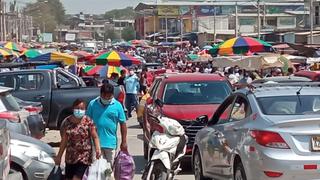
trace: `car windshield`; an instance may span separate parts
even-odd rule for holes
[[[203,104],[218,104],[222,103],[225,98],[230,94],[231,90],[230,86],[225,82],[213,82],[207,81],[209,82],[189,82],[167,83],[166,86],[163,100],[165,104],[178,105],[182,105]]]
[[[0,95],[0,112],[9,111],[19,111],[20,109],[19,105],[14,97],[9,93],[3,93],[1,94]]]
[[[319,114],[320,112],[320,96],[318,95],[295,95],[297,96],[291,95],[293,96],[283,96],[279,97],[279,96],[257,98],[259,105],[261,108],[264,114],[269,115],[293,115],[314,114]]]

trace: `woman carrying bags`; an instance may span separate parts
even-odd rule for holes
[[[63,123],[62,132],[62,137],[58,155],[55,160],[56,165],[60,165],[62,156],[66,149],[65,163],[66,161],[65,176],[67,180],[81,180],[87,168],[92,164],[93,160],[92,154],[95,149],[96,158],[99,159],[101,155],[101,150],[98,136],[93,121],[86,115],[86,102],[78,98],[73,104],[73,115],[67,117]],[[92,141],[93,139],[94,146],[92,146]]]

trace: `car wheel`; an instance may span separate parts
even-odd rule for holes
[[[22,175],[22,179],[20,180],[28,180],[28,178],[26,174],[22,168],[14,163],[13,163],[10,168],[12,168],[9,170],[13,173],[20,172]]]
[[[209,180],[209,179],[203,176],[203,170],[202,165],[201,158],[199,150],[196,150],[195,153],[193,161],[193,167],[195,178],[195,180]]]
[[[242,161],[238,162],[235,169],[234,180],[247,180],[244,168],[242,163],[240,162]]]
[[[144,159],[146,159],[147,161],[148,157],[148,144],[144,141],[143,143],[143,147]]]

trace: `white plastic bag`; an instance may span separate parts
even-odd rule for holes
[[[87,180],[105,180],[110,178],[112,172],[110,163],[108,163],[105,159],[101,158],[94,161],[94,162],[89,168],[87,174]]]

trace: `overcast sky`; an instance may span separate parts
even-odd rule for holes
[[[144,2],[151,1],[153,0],[60,0],[62,1],[67,12],[68,13],[72,13],[72,14],[81,12],[95,14],[100,14],[105,12],[108,10],[124,8],[128,6],[135,6],[140,2]],[[22,6],[24,2],[32,2],[36,0],[17,0],[19,6]],[[13,1],[14,0],[4,0],[8,2]]]

